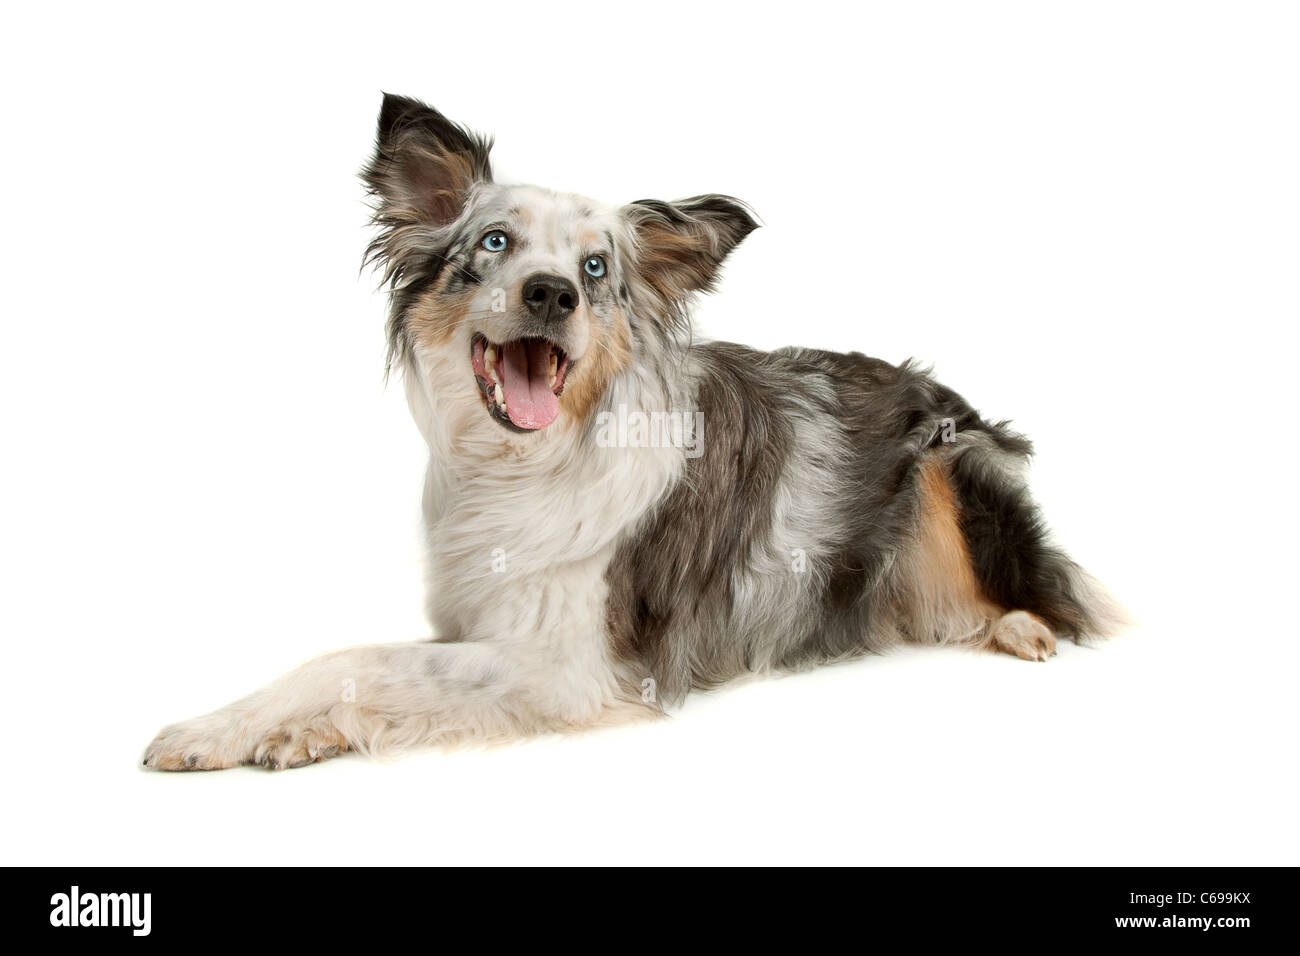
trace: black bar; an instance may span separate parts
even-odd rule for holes
[[[1119,942],[1241,948],[1294,937],[1293,869],[1172,868],[1158,869],[1074,869],[1070,868],[739,870],[716,874],[678,870],[622,870],[598,874],[578,869],[542,873],[406,869],[166,868],[10,868],[6,926],[95,943],[113,937],[141,946],[153,940],[202,944],[228,932],[263,940],[375,943],[393,934],[414,935],[436,946],[468,934],[471,942],[497,943],[501,933],[530,932],[533,946],[571,943],[584,949],[659,946],[684,934],[729,950],[742,938],[820,945],[840,935],[863,947],[899,937],[926,944]],[[72,926],[72,922],[113,922],[118,926]],[[80,911],[72,918],[73,886]]]

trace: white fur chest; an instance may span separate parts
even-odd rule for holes
[[[682,450],[670,447],[603,447],[575,427],[517,437],[503,430],[499,435],[460,425],[481,425],[482,409],[469,404],[462,408],[438,396],[436,413],[433,399],[419,384],[408,380],[408,396],[414,416],[431,449],[423,503],[428,551],[428,608],[439,638],[529,644],[541,652],[574,653],[574,641],[604,640],[604,572],[617,542],[669,488],[684,466]]]

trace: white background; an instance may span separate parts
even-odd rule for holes
[[[1258,3],[707,4],[498,3],[184,7],[25,5],[7,12],[3,56],[2,582],[4,763],[2,861],[50,864],[757,862],[1132,864],[1297,864],[1294,325],[1300,316],[1300,29],[1293,6]],[[367,215],[355,173],[368,156],[381,89],[417,96],[497,138],[497,177],[579,191],[609,202],[720,191],[748,200],[766,223],[734,255],[721,291],[698,311],[705,333],[769,348],[797,343],[927,361],[990,418],[1010,417],[1037,441],[1034,487],[1062,541],[1130,606],[1141,625],[1098,650],[1067,646],[1047,665],[954,650],[916,650],[694,697],[672,721],[485,751],[421,754],[387,765],[350,757],[291,773],[152,774],[138,768],[142,748],[162,724],[212,710],[326,649],[424,636],[417,517],[424,452],[397,385],[382,383],[384,301],[359,267]]]

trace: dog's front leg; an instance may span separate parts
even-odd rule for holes
[[[538,696],[539,681],[529,678],[530,668],[503,648],[489,643],[455,643],[382,644],[354,648],[318,657],[254,694],[210,714],[164,728],[146,750],[144,765],[161,770],[217,769],[253,763],[273,769],[297,767],[352,749],[370,753],[472,738],[485,740],[502,739],[547,728],[549,724],[581,721],[581,713],[561,714]],[[588,697],[586,709],[601,710],[600,692]]]

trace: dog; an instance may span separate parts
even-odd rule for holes
[[[489,141],[412,98],[384,95],[374,157],[364,169],[377,234],[367,253],[390,292],[388,369],[399,371],[413,416],[431,452],[422,499],[431,577],[427,606],[435,637],[427,642],[362,646],[317,658],[256,693],[209,715],[164,728],[146,750],[144,765],[161,770],[298,767],[350,751],[381,753],[428,745],[497,741],[659,715],[693,689],[714,687],[745,675],[794,671],[885,650],[898,642],[969,645],[1046,662],[1061,638],[1080,640],[1112,634],[1124,617],[1107,592],[1051,541],[1023,478],[1031,444],[1004,423],[987,422],[957,394],[914,365],[798,347],[769,352],[692,338],[688,306],[695,295],[713,290],[724,260],[758,225],[746,204],[722,194],[610,207],[582,197],[493,180]]]

